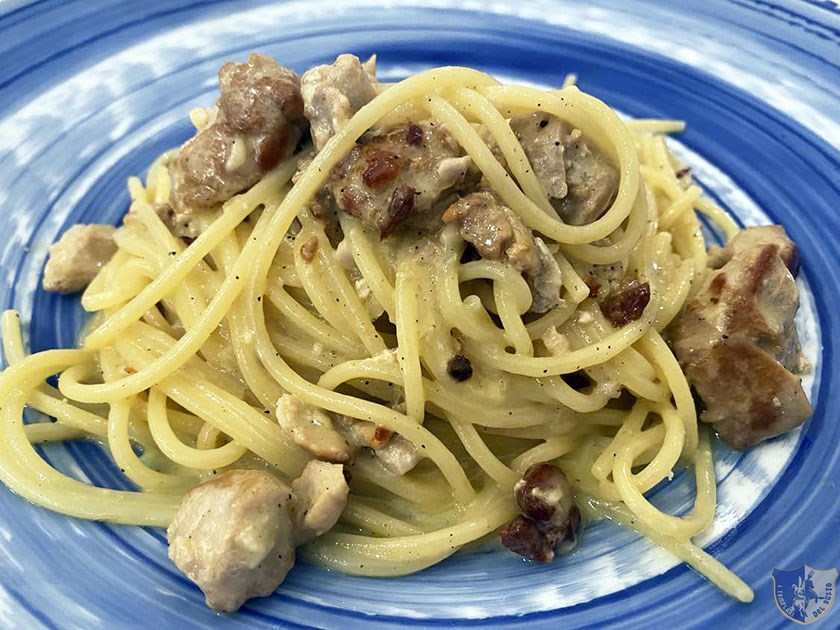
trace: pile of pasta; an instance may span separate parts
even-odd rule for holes
[[[304,549],[310,561],[351,574],[386,576],[419,571],[508,523],[517,511],[511,488],[531,463],[550,461],[564,468],[587,520],[607,517],[649,537],[741,601],[753,599],[749,587],[690,540],[710,525],[715,514],[715,481],[708,431],[700,430],[689,385],[661,334],[703,279],[707,249],[697,211],[706,215],[730,237],[738,227],[694,185],[683,186],[662,134],[683,128],[673,121],[622,121],[609,107],[570,84],[555,92],[501,84],[486,74],[466,68],[440,68],[377,87],[379,92],[291,183],[299,157],[287,159],[252,188],[197,218],[200,234],[189,244],[171,233],[154,210],[171,194],[167,165],[177,152],[169,152],[152,164],[145,183],[130,179],[131,209],[115,238],[119,249],[82,296],[82,306],[94,315],[79,348],[25,354],[18,315],[8,310],[2,318],[2,336],[8,366],[0,377],[0,477],[13,491],[36,504],[75,517],[149,526],[167,526],[187,490],[229,468],[264,467],[289,480],[298,475],[309,456],[292,442],[274,417],[277,400],[284,392],[329,412],[373,422],[408,439],[426,457],[416,469],[398,477],[367,452],[356,455],[349,503],[337,527]],[[424,255],[415,231],[382,239],[350,215],[339,213],[340,226],[358,271],[387,316],[373,321],[309,203],[356,141],[373,127],[428,117],[445,126],[480,170],[496,195],[555,251],[563,276],[562,304],[539,317],[525,316],[532,297],[524,278],[509,265],[487,260],[461,261],[465,244],[452,224],[422,238],[435,240],[435,257]],[[601,218],[582,227],[563,223],[550,204],[507,120],[536,110],[555,115],[580,130],[612,159],[621,176],[616,200]],[[91,437],[102,441],[136,491],[96,488],[61,474],[44,461],[33,445]],[[650,288],[651,298],[640,319],[616,329],[603,316],[573,264],[621,264]],[[697,494],[693,511],[681,517],[661,512],[644,495],[680,467],[693,468]],[[464,383],[447,378],[440,368],[456,352],[470,357],[475,375]],[[551,356],[538,340],[552,326],[570,341],[569,351]],[[580,391],[561,377],[583,369],[594,384]],[[507,161],[508,175],[477,128],[487,131]],[[316,235],[319,245],[311,262],[301,259],[300,247]],[[43,412],[44,422],[24,423],[25,407]],[[45,380],[59,373],[57,389]]]

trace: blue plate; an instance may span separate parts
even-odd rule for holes
[[[781,222],[801,247],[803,307],[799,323],[814,370],[807,383],[817,411],[804,428],[743,455],[716,445],[720,503],[715,526],[700,539],[710,552],[744,578],[757,592],[751,606],[737,603],[640,537],[603,522],[589,529],[579,550],[548,567],[530,565],[497,548],[459,555],[419,575],[396,579],[357,579],[299,564],[275,596],[251,603],[236,615],[221,617],[205,609],[200,593],[168,563],[162,531],[77,521],[34,508],[2,488],[0,498],[0,627],[189,627],[513,625],[536,628],[592,626],[780,626],[788,623],[774,603],[771,571],[808,565],[825,569],[840,565],[839,422],[840,395],[835,389],[840,283],[840,15],[834,3],[706,0],[676,3],[591,1],[498,3],[432,0],[345,2],[100,1],[67,3],[10,1],[0,6],[0,200],[3,225],[1,303],[22,310],[33,350],[72,345],[84,317],[76,299],[45,294],[37,288],[48,245],[68,226],[79,221],[118,221],[128,206],[125,178],[143,172],[156,155],[189,137],[188,109],[215,101],[216,72],[222,63],[261,50],[299,71],[343,52],[380,55],[380,76],[395,78],[432,66],[456,64],[482,68],[506,80],[556,86],[568,71],[578,73],[582,87],[628,115],[686,119],[689,128],[674,144],[712,195],[744,223]],[[45,451],[53,465],[99,485],[126,485],[94,444],[70,444]],[[655,502],[677,513],[689,508],[690,480],[681,476],[655,490]],[[827,625],[840,625],[840,611],[832,610]]]

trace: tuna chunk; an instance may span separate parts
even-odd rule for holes
[[[391,473],[401,476],[413,469],[419,463],[423,456],[413,443],[401,436],[371,422],[339,415],[335,420],[335,425],[355,451],[366,447],[372,449],[376,456]]]
[[[449,207],[442,216],[445,223],[457,222],[462,238],[473,245],[483,259],[506,262],[523,273],[531,289],[533,299],[530,311],[536,313],[544,313],[559,304],[562,285],[562,276],[558,263],[542,239],[535,237],[514,212],[499,202],[491,192],[476,192],[460,199]]]
[[[303,98],[305,115],[310,123],[314,145],[319,152],[331,137],[341,130],[359,109],[373,99],[376,94],[373,85],[375,80],[356,56],[342,53],[333,64],[317,66],[304,73],[301,79],[301,90]]]
[[[338,520],[346,505],[349,489],[344,469],[341,465],[312,459],[305,467],[300,476],[292,482],[292,490],[294,497],[294,513],[297,530],[295,539],[297,545],[304,544],[331,529]]]
[[[292,438],[296,444],[320,460],[337,463],[350,463],[351,453],[349,445],[342,435],[335,429],[329,416],[320,408],[307,405],[294,395],[284,394],[277,402],[276,414],[280,425]]]
[[[507,262],[519,271],[524,272],[534,271],[540,263],[532,233],[512,210],[498,202],[491,192],[476,192],[460,199],[449,207],[443,215],[443,222],[448,223],[457,222],[462,238],[473,245],[481,257],[487,260]]]
[[[537,267],[525,276],[531,290],[533,299],[529,312],[541,314],[549,311],[561,302],[562,280],[562,273],[555,257],[541,238],[534,237],[538,260]]]
[[[779,225],[742,230],[725,248],[711,252],[710,261],[713,267],[699,293],[689,302],[683,315],[671,328],[675,352],[690,382],[705,405],[701,419],[714,425],[722,437],[735,448],[744,449],[799,426],[811,415],[812,411],[799,378],[793,374],[805,368],[794,321],[799,305],[798,291],[793,276],[798,259],[796,247]]]
[[[583,225],[595,221],[606,211],[616,194],[618,185],[618,175],[616,169],[599,149],[586,141],[581,132],[555,116],[541,112],[536,112],[530,115],[513,118],[510,123],[545,191],[563,220],[570,225]]]
[[[293,497],[290,488],[269,474],[246,470],[228,472],[195,488],[185,496],[173,521],[167,531],[170,559],[205,592],[207,605],[217,611],[234,612],[249,598],[270,595],[283,580],[295,561],[295,528],[289,508]]]
[[[389,472],[399,476],[403,475],[415,468],[423,457],[421,453],[413,443],[395,432],[384,445],[374,451],[377,457]]]
[[[114,226],[95,224],[76,224],[65,232],[57,242],[50,247],[48,260],[44,269],[43,288],[47,291],[61,293],[73,293],[83,290],[92,281],[104,264],[108,262],[118,249],[112,238],[115,231]]]
[[[461,185],[469,165],[469,158],[461,155],[461,148],[446,130],[431,120],[400,125],[383,134],[366,136],[332,172],[327,187],[341,210],[357,217],[364,223],[378,229],[383,238],[388,236],[412,215],[428,215],[433,208]]]
[[[245,64],[226,63],[219,72],[220,94],[217,119],[184,145],[178,157],[170,167],[172,179],[171,205],[179,215],[190,215],[195,209],[209,207],[219,204],[256,183],[263,175],[292,153],[301,135],[303,108],[299,79],[295,73],[263,55],[252,54]]]
[[[295,561],[295,547],[313,539],[334,526],[346,505],[349,489],[341,466],[311,460],[290,487],[269,474],[254,470],[233,470],[196,487],[185,496],[167,532],[170,559],[205,592],[207,605],[220,612],[235,612],[248,598],[270,595],[282,582]]]

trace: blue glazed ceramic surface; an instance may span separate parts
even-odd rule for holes
[[[532,566],[494,547],[454,557],[421,574],[392,580],[347,577],[299,564],[275,596],[252,602],[236,615],[220,617],[205,609],[201,594],[169,563],[162,531],[77,521],[39,510],[0,488],[0,627],[381,627],[483,625],[546,628],[591,626],[776,627],[787,623],[773,602],[771,571],[808,565],[824,569],[839,566],[840,393],[836,390],[840,231],[840,14],[833,3],[708,0],[677,3],[589,1],[498,3],[472,1],[250,2],[181,1],[0,2],[0,215],[2,222],[0,303],[21,310],[33,350],[73,345],[84,317],[77,298],[48,295],[37,289],[48,246],[66,227],[78,221],[118,222],[128,205],[125,178],[142,173],[155,156],[189,137],[188,110],[215,101],[216,72],[225,60],[242,60],[250,50],[264,52],[299,71],[343,52],[379,55],[380,77],[397,78],[431,66],[452,64],[478,67],[506,80],[549,86],[559,84],[567,72],[577,72],[581,87],[630,116],[682,118],[689,127],[673,144],[713,196],[744,223],[781,222],[801,248],[803,305],[799,325],[814,372],[807,380],[816,412],[802,429],[741,455],[716,444],[719,504],[716,523],[700,542],[756,589],[755,603],[740,605],[637,536],[604,522],[589,528],[579,550],[548,567]],[[125,485],[95,444],[71,444],[44,451],[54,466],[97,484]],[[691,480],[680,475],[654,493],[656,503],[676,512],[689,509]],[[829,611],[825,627],[840,625],[840,610]]]

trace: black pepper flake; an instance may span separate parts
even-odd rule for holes
[[[456,355],[447,362],[447,372],[453,379],[459,382],[462,382],[472,377],[473,371],[470,360],[462,355]]]

